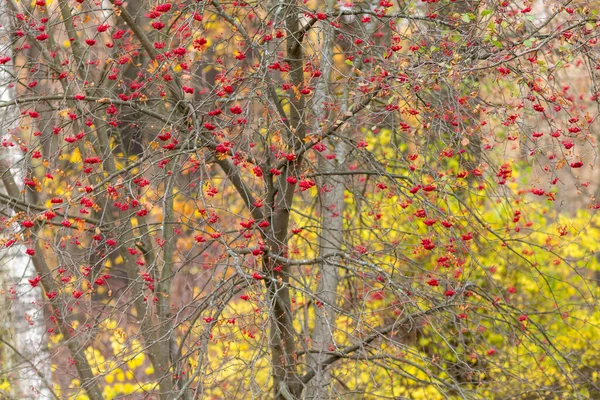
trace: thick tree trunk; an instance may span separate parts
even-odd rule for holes
[[[5,272],[5,285],[9,287],[11,320],[9,329],[12,335],[5,340],[13,346],[15,351],[7,350],[11,355],[15,380],[11,386],[13,398],[39,398],[44,399],[53,397],[51,391],[47,386],[51,375],[49,355],[45,336],[44,310],[39,306],[42,302],[42,291],[40,287],[31,287],[28,280],[34,278],[37,274],[31,260],[25,253],[25,246],[16,244],[2,251],[0,262]],[[13,58],[9,41],[11,25],[6,1],[0,1],[0,46],[3,55]],[[7,103],[15,99],[15,91],[7,84],[12,78],[9,69],[12,61],[0,67],[0,100]],[[22,164],[17,163],[19,156],[13,152],[1,152],[2,159],[0,163],[11,167],[9,172],[15,179],[17,185],[22,188],[23,182]],[[19,111],[13,107],[6,107],[0,114],[0,130],[3,136],[11,134],[16,127],[15,121]],[[14,228],[17,232],[21,228],[15,224]]]
[[[319,183],[321,189],[320,200],[321,232],[319,238],[319,248],[320,256],[328,261],[320,265],[318,274],[319,278],[315,299],[316,309],[316,318],[311,340],[311,352],[308,356],[310,368],[317,370],[327,357],[327,353],[334,345],[334,335],[336,315],[335,309],[339,279],[338,269],[334,264],[336,260],[330,255],[341,250],[342,242],[344,199],[344,186],[342,177],[328,174],[334,172],[339,165],[343,165],[347,150],[344,141],[335,141],[327,139],[326,144],[329,148],[333,147],[336,158],[330,161],[323,157],[318,159],[318,172],[325,173]],[[331,102],[329,85],[332,66],[333,46],[333,27],[329,24],[323,25],[322,52],[319,65],[322,73],[321,79],[316,86],[313,107],[314,120],[313,131],[318,132],[328,125],[328,113],[324,103]],[[314,379],[310,381],[305,394],[305,399],[325,399],[329,397],[331,388],[331,376],[329,370],[321,370],[316,374]],[[328,1],[327,12],[331,12],[334,5],[333,1]]]
[[[274,398],[278,400],[298,399],[304,389],[297,368],[297,334],[293,325],[290,296],[288,284],[292,266],[286,264],[280,265],[272,258],[267,256],[264,260],[264,268],[268,279],[265,281],[270,309],[270,341]],[[302,156],[298,156],[285,166],[274,184],[273,198],[268,200],[272,205],[271,221],[272,229],[265,240],[271,252],[278,256],[287,256],[287,241],[289,229],[290,215],[295,190],[295,186],[287,181],[288,176],[297,176],[302,163]],[[304,84],[304,58],[302,46],[300,46],[301,32],[300,12],[296,2],[282,3],[286,30],[286,61],[290,66],[290,79],[297,88]],[[286,139],[290,153],[297,154],[302,150],[306,133],[306,104],[303,96],[292,99],[288,117],[288,129]]]
[[[323,192],[320,199],[321,221],[322,230],[319,240],[320,257],[326,260],[320,267],[316,295],[316,314],[315,325],[312,335],[312,352],[310,359],[310,366],[319,371],[307,387],[306,399],[325,399],[330,396],[331,376],[329,370],[319,370],[319,366],[323,364],[328,355],[335,347],[334,335],[335,331],[337,292],[339,281],[338,268],[335,264],[336,258],[331,255],[341,250],[343,238],[344,185],[342,176],[332,175],[322,179]],[[347,152],[345,142],[340,141],[335,145],[336,162],[342,164]],[[334,172],[336,168],[335,164],[324,160],[321,164],[319,170],[326,173]]]

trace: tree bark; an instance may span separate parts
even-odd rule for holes
[[[344,186],[342,177],[334,175],[324,175],[320,181],[321,192],[319,197],[320,203],[321,232],[319,238],[319,256],[326,260],[320,267],[318,273],[319,279],[314,301],[316,305],[315,309],[316,317],[311,339],[311,347],[313,351],[308,355],[310,368],[316,368],[323,363],[327,352],[331,351],[331,347],[335,345],[334,336],[336,313],[334,308],[336,304],[339,279],[338,269],[335,265],[336,257],[330,256],[341,250],[342,240],[344,201]],[[319,132],[329,125],[326,104],[331,98],[329,86],[333,59],[333,27],[329,24],[323,24],[322,51],[319,64],[321,68],[322,76],[315,89],[315,97],[313,103],[313,112],[314,116],[313,131]],[[339,165],[343,165],[346,157],[346,145],[342,140],[337,141],[327,138],[324,144],[329,148],[333,147],[336,158],[330,161],[323,157],[318,158],[318,172],[327,173],[335,172]],[[317,374],[314,379],[310,381],[305,394],[305,399],[325,399],[329,397],[331,382],[330,370],[324,370]],[[332,12],[335,3],[328,0],[326,12]]]
[[[279,266],[275,259],[267,255],[264,259],[265,274],[269,277],[265,281],[270,308],[270,317],[271,321],[270,336],[274,398],[278,400],[287,400],[299,398],[304,388],[298,374],[296,347],[297,340],[291,312],[291,301],[288,284],[292,266],[285,264]],[[290,100],[291,104],[288,120],[287,145],[291,152],[298,156],[287,164],[274,185],[277,190],[273,193],[271,218],[272,231],[267,235],[266,242],[271,252],[278,256],[287,256],[287,240],[291,208],[294,196],[295,186],[287,181],[288,176],[296,176],[302,163],[301,151],[306,131],[305,99],[302,95]],[[295,2],[283,3],[279,5],[284,8],[284,17],[287,34],[286,41],[286,61],[290,66],[290,78],[294,85],[300,88],[304,82],[304,71],[303,48],[299,45],[301,27],[299,10]]]
[[[2,251],[2,264],[6,271],[7,284],[12,292],[10,309],[11,319],[10,328],[16,353],[12,359],[15,371],[16,384],[11,386],[14,398],[34,397],[39,398],[52,398],[52,392],[47,386],[51,376],[49,355],[46,341],[44,337],[45,331],[44,310],[38,305],[42,303],[42,291],[40,287],[31,287],[28,280],[33,278],[37,275],[29,257],[25,253],[25,246],[16,244]],[[11,46],[8,42],[11,36],[8,4],[4,1],[0,1],[0,45],[3,49],[3,54],[13,58]],[[12,77],[12,73],[8,70],[13,61],[0,67],[0,100],[4,102],[12,102],[15,98],[15,92],[8,84]],[[10,150],[2,154],[4,159],[0,161],[4,165],[12,166],[9,170],[0,172],[11,174],[20,188],[23,183],[23,174],[18,162],[19,155]],[[12,107],[6,107],[0,114],[0,129],[1,135],[10,135],[16,127],[18,112]],[[13,230],[17,231],[21,228],[16,223]]]
[[[320,257],[325,260],[321,265],[318,275],[320,276],[315,294],[316,310],[315,326],[312,335],[312,348],[315,354],[310,361],[311,368],[316,368],[322,364],[328,353],[336,347],[334,338],[336,315],[335,307],[337,302],[337,290],[339,282],[339,275],[338,268],[335,264],[338,257],[331,256],[341,250],[343,242],[344,185],[342,176],[330,175],[322,179],[323,192],[320,197],[321,229],[319,240]],[[332,379],[329,370],[324,370],[317,374],[308,387],[306,395],[306,399],[328,399]],[[347,153],[346,144],[340,141],[335,144],[336,164],[342,164]],[[319,172],[332,172],[336,170],[336,165],[323,159],[319,168]]]

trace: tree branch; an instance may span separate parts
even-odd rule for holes
[[[382,328],[354,345],[346,347],[340,351],[330,356],[318,365],[317,369],[313,368],[303,376],[301,378],[302,383],[306,384],[315,377],[315,375],[340,359],[345,357],[369,344],[375,340],[393,331],[397,326],[401,325],[414,318],[425,316],[444,309],[450,307],[450,305],[442,305],[430,309],[426,311],[412,314],[405,317],[399,321],[394,322],[394,323]]]
[[[46,378],[33,362],[27,358],[13,346],[11,344],[0,337],[0,342],[4,343],[7,346],[16,354],[21,358],[34,369],[35,372],[56,400],[61,400],[54,390],[52,385],[48,382]]]

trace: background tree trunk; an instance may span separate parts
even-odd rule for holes
[[[319,300],[315,307],[316,318],[311,340],[312,353],[308,357],[311,369],[318,369],[327,356],[327,352],[335,345],[334,337],[336,313],[335,311],[339,273],[333,257],[329,259],[333,253],[340,251],[342,244],[342,238],[344,199],[344,187],[342,178],[334,175],[325,175],[335,171],[339,165],[343,165],[346,154],[346,145],[342,140],[335,141],[328,139],[323,142],[329,149],[334,148],[336,159],[330,160],[320,156],[317,163],[318,172],[324,174],[319,183],[320,191],[319,204],[321,223],[321,232],[318,245],[320,256],[329,260],[317,267],[319,279],[315,296]],[[330,92],[330,84],[333,59],[333,27],[329,24],[323,24],[320,41],[323,49],[318,66],[323,74],[315,89],[315,97],[313,103],[313,111],[314,117],[313,132],[320,132],[324,127],[329,125],[327,103],[332,101],[332,96]],[[328,397],[331,389],[331,376],[329,370],[322,370],[317,373],[314,379],[310,381],[305,394],[305,399],[324,399]],[[326,12],[331,12],[334,6],[334,2],[328,0]]]
[[[0,253],[0,263],[5,271],[6,284],[9,294],[10,307],[8,311],[11,315],[10,324],[7,328],[12,334],[6,340],[14,349],[7,349],[12,365],[13,378],[10,394],[15,398],[52,398],[51,392],[39,375],[43,375],[47,382],[51,382],[50,362],[45,335],[44,311],[40,306],[42,298],[42,287],[32,287],[28,281],[37,275],[29,257],[25,253],[26,245],[16,244]],[[23,176],[24,164],[19,163],[19,157],[16,151],[2,153],[3,157],[0,161],[0,173],[11,173],[20,189],[23,185]],[[0,46],[3,55],[12,56],[9,12],[7,2],[3,1],[0,4]],[[18,111],[15,107],[6,107],[0,113],[0,129],[2,136],[11,135],[13,130],[17,127]],[[0,100],[9,102],[15,99],[14,90],[9,84],[13,79],[6,65],[0,72]],[[22,228],[15,223],[12,228],[16,231]],[[9,215],[14,213],[9,209],[4,209]]]

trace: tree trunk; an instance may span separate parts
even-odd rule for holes
[[[336,158],[330,161],[321,156],[318,161],[318,173],[325,173],[320,181],[320,214],[322,230],[319,239],[319,255],[327,261],[320,265],[318,274],[319,279],[314,300],[316,304],[316,318],[311,340],[311,352],[308,356],[310,368],[317,370],[316,377],[309,382],[305,396],[306,399],[328,399],[331,383],[331,376],[329,370],[318,370],[334,344],[334,329],[336,317],[335,309],[339,279],[338,268],[334,265],[336,260],[330,255],[341,250],[342,242],[343,215],[344,205],[344,186],[342,177],[328,174],[336,171],[337,167],[344,164],[347,150],[344,142],[327,139],[325,143],[329,149],[333,147]],[[325,103],[331,101],[329,86],[333,59],[333,27],[329,24],[324,24],[323,28],[322,49],[319,66],[322,70],[322,76],[316,87],[313,105],[314,122],[313,131],[318,132],[328,125],[328,114]],[[335,4],[328,0],[326,12],[331,12]]]
[[[16,244],[2,251],[2,264],[6,272],[6,284],[9,288],[11,305],[9,311],[11,315],[10,329],[13,335],[6,342],[12,342],[15,351],[7,350],[12,353],[13,369],[16,379],[11,386],[12,396],[16,398],[39,398],[44,399],[53,397],[51,391],[47,386],[51,375],[49,355],[44,335],[45,331],[44,312],[39,306],[42,302],[42,291],[40,287],[31,287],[28,280],[34,278],[37,274],[29,258],[25,253],[25,246]],[[0,6],[0,33],[2,54],[12,58],[11,46],[8,42],[11,36],[9,15],[7,2],[1,1]],[[13,78],[9,69],[12,61],[0,67],[0,100],[8,102],[15,100],[15,92],[7,83]],[[20,188],[23,184],[23,164],[18,163],[19,157],[14,151],[2,152],[2,164],[11,166],[10,172]],[[6,107],[0,114],[0,129],[2,136],[11,134],[16,127],[18,111],[11,107]],[[13,228],[17,232],[20,228],[16,223]]]
[[[267,277],[266,286],[270,309],[270,341],[274,398],[278,400],[298,399],[304,389],[297,370],[297,334],[293,325],[290,296],[288,283],[291,272],[291,266],[285,263],[279,265],[275,259],[267,256],[264,260],[264,266]],[[303,161],[301,154],[285,166],[274,184],[275,191],[272,195],[272,211],[270,217],[272,230],[266,239],[267,247],[277,256],[287,256],[288,235],[291,209],[296,187],[286,180],[291,176],[297,176]],[[286,32],[286,61],[290,66],[290,79],[297,88],[304,84],[304,58],[302,46],[298,45],[300,40],[299,32],[301,32],[300,12],[296,2],[283,3]],[[290,154],[300,154],[306,134],[306,104],[302,95],[291,100],[291,106],[286,120],[289,121],[286,141]]]
[[[319,370],[319,367],[329,355],[327,353],[335,349],[334,333],[335,329],[337,293],[339,278],[338,268],[335,264],[337,258],[330,256],[341,250],[343,239],[344,184],[342,176],[330,175],[322,179],[323,192],[320,199],[321,224],[322,228],[319,243],[320,257],[325,259],[320,268],[315,300],[318,301],[315,308],[316,314],[315,325],[312,335],[312,352],[310,359],[310,366],[318,371],[310,383],[306,395],[306,399],[328,399],[331,382],[331,376],[329,370]],[[337,164],[342,164],[347,151],[345,142],[339,141],[335,147]],[[323,158],[319,170],[326,173],[334,172],[337,167],[334,163],[327,161]]]

